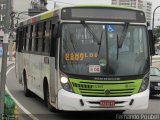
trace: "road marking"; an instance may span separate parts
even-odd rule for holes
[[[7,92],[15,102],[28,116],[34,120],[40,120],[38,118],[33,115],[26,109],[16,100],[7,87],[6,85],[5,88],[5,89]],[[15,66],[15,65],[8,70],[7,71],[6,76]]]

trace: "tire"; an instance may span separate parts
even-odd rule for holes
[[[50,112],[58,112],[60,110],[58,110],[51,105],[50,102],[49,90],[48,85],[45,85],[44,90],[44,99],[45,105],[48,109]]]
[[[26,97],[30,97],[31,96],[31,92],[28,88],[27,84],[27,80],[26,73],[23,74],[24,86],[24,93]]]

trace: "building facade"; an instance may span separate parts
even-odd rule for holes
[[[14,24],[18,24],[17,23],[26,19],[29,17],[28,14],[28,9],[32,6],[30,5],[31,1],[32,0],[13,0],[13,5],[12,3],[13,7],[13,11],[15,12],[15,19]]]
[[[152,4],[151,2],[144,0],[112,0],[112,4],[111,2],[112,5],[125,6],[139,9],[143,10],[145,12],[146,18],[149,23],[151,23],[151,18]]]
[[[145,0],[143,2],[143,9],[146,14],[147,21],[149,21],[150,22],[152,18],[151,14],[152,16],[152,3]]]
[[[4,26],[6,17],[6,13],[7,5],[6,5],[7,3],[10,9],[7,10],[7,14],[10,14],[12,11],[12,0],[7,0],[9,1],[5,0],[0,0],[0,40],[2,43],[4,33],[3,30],[4,30]],[[9,22],[7,27],[8,27],[9,30],[10,24]]]

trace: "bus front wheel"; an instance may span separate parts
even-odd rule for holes
[[[48,84],[45,84],[44,87],[44,101],[46,106],[49,110],[49,111],[53,112],[57,112],[59,111],[50,104],[50,100],[49,91]]]

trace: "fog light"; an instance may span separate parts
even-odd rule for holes
[[[63,89],[70,89],[70,85],[67,83],[66,84],[65,83],[63,87],[65,88]]]

